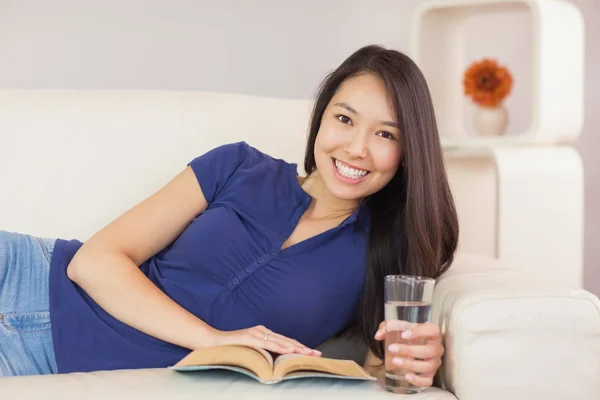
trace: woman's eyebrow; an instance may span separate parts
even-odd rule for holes
[[[359,113],[354,109],[346,103],[342,102],[339,102],[335,104],[335,106],[339,106],[357,115],[359,115]]]
[[[338,106],[343,108],[356,115],[359,115],[358,111],[357,111],[349,105],[346,103],[342,102],[338,102],[333,105]],[[379,121],[380,124],[400,129],[400,125],[397,123],[389,121]]]

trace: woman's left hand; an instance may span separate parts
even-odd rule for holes
[[[387,365],[388,368],[397,368],[405,372],[405,379],[417,386],[426,387],[433,385],[433,378],[441,364],[441,358],[444,353],[441,331],[437,325],[432,323],[423,323],[421,324],[411,324],[410,328],[403,331],[398,342],[391,343],[387,340],[387,346],[384,350],[388,358],[387,362],[393,365]],[[375,339],[379,341],[384,340],[386,336],[386,323],[384,320],[380,325],[375,335]],[[388,336],[395,329],[392,327],[388,327],[387,331]]]

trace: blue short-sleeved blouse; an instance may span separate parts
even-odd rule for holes
[[[287,248],[280,250],[311,202],[311,198],[301,187],[297,180],[297,166],[271,157],[242,142],[219,147],[189,162],[209,204],[207,210],[194,219],[174,242],[139,267],[153,283],[177,303],[218,330],[237,330],[261,324],[276,332],[293,338],[310,347],[314,348],[345,327],[353,318],[364,280],[368,218],[366,212],[358,210],[337,227]],[[191,351],[145,334],[113,318],[99,306],[76,284],[67,277],[66,268],[82,242],[75,240],[58,239],[51,262],[50,287],[50,308],[53,340],[59,373],[99,370],[166,367],[174,364]]]

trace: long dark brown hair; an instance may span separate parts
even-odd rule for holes
[[[400,52],[374,45],[370,45],[357,50],[334,71],[328,75],[320,85],[312,113],[304,163],[305,173],[310,174],[316,169],[314,147],[324,111],[341,84],[347,79],[366,73],[374,74],[383,81],[401,129],[403,153],[399,169],[390,182],[382,189],[365,200],[365,206],[370,208],[371,221],[368,237],[367,268],[363,291],[354,322],[344,332],[359,335],[374,354],[383,360],[383,346],[373,338],[380,322],[384,320],[383,306],[384,300],[383,282],[386,275],[397,274],[417,275],[436,278],[452,264],[458,240],[458,220],[453,198],[447,179],[433,106],[427,82],[417,65],[407,56]]]

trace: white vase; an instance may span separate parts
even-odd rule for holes
[[[504,134],[508,121],[508,114],[506,109],[503,104],[501,104],[495,107],[477,107],[475,115],[475,126],[478,136],[496,136]]]

